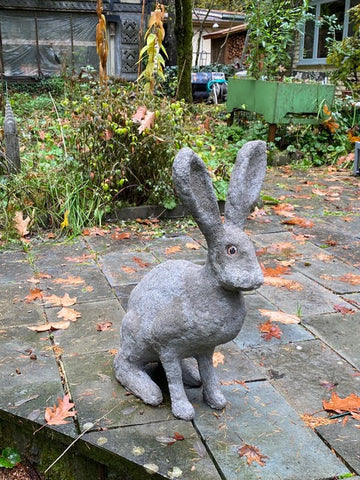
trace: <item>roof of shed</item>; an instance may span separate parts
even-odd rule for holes
[[[248,24],[241,24],[232,27],[219,30],[209,33],[203,36],[204,39],[213,39],[225,37],[225,36],[243,32],[247,31]]]

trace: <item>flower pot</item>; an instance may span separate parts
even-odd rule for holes
[[[332,105],[335,92],[335,86],[331,85],[304,83],[292,83],[271,81],[257,80],[246,78],[238,79],[234,78],[230,78],[228,82],[227,110],[231,112],[238,110],[250,111],[263,115],[264,119],[270,124],[271,137],[275,136],[276,124],[296,123],[305,124],[322,122],[319,116],[325,103],[329,108]],[[274,137],[268,140],[273,141]]]

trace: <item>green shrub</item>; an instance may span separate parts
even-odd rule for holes
[[[132,85],[106,92],[87,92],[79,102],[65,102],[67,109],[71,108],[74,133],[71,142],[73,151],[86,176],[91,179],[92,184],[102,188],[107,203],[113,207],[129,204],[161,204],[166,205],[172,202],[174,196],[171,179],[171,170],[173,159],[178,149],[187,144],[186,126],[188,119],[187,107],[182,102],[171,102],[161,97],[146,97]],[[132,118],[139,106],[146,106],[147,110],[155,112],[155,124],[139,134],[139,123],[135,123]]]

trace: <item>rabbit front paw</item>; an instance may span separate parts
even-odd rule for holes
[[[195,411],[193,407],[190,402],[184,400],[182,401],[177,401],[176,403],[172,402],[172,412],[174,416],[180,419],[188,421],[193,419],[195,415]]]
[[[204,399],[207,404],[212,408],[221,410],[222,409],[226,406],[227,402],[227,401],[223,394],[218,390],[214,391],[212,391],[208,392],[204,391]]]

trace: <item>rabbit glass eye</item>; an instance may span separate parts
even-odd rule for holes
[[[236,246],[232,245],[231,245],[227,247],[227,253],[229,256],[233,256],[237,254],[238,250]]]

